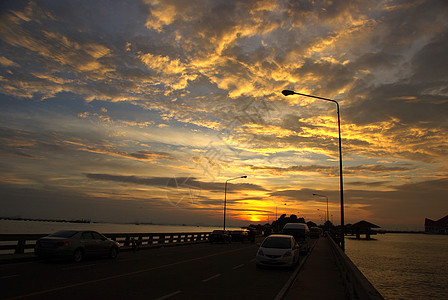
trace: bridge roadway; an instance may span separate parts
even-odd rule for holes
[[[206,243],[190,245],[143,250],[136,252],[122,252],[116,260],[106,259],[88,260],[78,264],[65,261],[46,262],[41,260],[4,264],[0,265],[0,299],[7,299],[99,299],[275,299],[293,274],[294,270],[259,269],[255,267],[256,244],[234,242],[230,244],[210,244]]]

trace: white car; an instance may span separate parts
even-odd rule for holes
[[[285,235],[275,234],[276,235],[271,235],[265,238],[258,251],[256,255],[256,263],[257,267],[267,266],[278,267],[293,267],[298,262],[299,258],[300,249],[293,236],[289,235]]]
[[[303,223],[288,223],[283,227],[282,232],[282,234],[291,235],[294,237],[299,246],[301,254],[302,253],[306,253],[309,251],[310,247],[310,240],[309,229],[307,225]]]

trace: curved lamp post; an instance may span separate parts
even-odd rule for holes
[[[341,243],[341,247],[342,251],[345,251],[345,239],[344,216],[344,211],[343,188],[343,181],[342,160],[341,137],[340,114],[339,109],[339,105],[337,101],[332,99],[326,98],[310,95],[299,93],[289,90],[283,90],[282,93],[284,96],[295,95],[299,95],[312,98],[328,101],[335,103],[337,107],[338,124],[339,144],[339,157],[340,189],[340,193],[341,227],[342,232]]]
[[[328,221],[329,212],[328,209],[328,198],[327,196],[314,193],[313,192],[313,196],[325,197],[326,199],[327,206],[326,215],[325,222]]]
[[[277,216],[277,212],[278,204],[276,207],[276,220],[278,220]],[[285,206],[288,204],[284,203]]]
[[[236,178],[227,179],[225,183],[225,191],[224,208],[224,215],[223,230],[225,230],[226,226],[226,198],[227,186],[227,182],[229,181],[238,179],[243,178],[247,178],[247,177],[245,174],[244,176],[234,177]]]

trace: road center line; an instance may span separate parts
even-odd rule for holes
[[[244,266],[244,264],[239,264],[241,265],[238,265],[232,268],[234,270],[240,268]]]
[[[177,290],[179,291],[176,291],[167,295],[161,297],[156,299],[157,300],[162,300],[167,299],[178,294],[182,292],[183,291]]]
[[[207,282],[211,280],[220,276],[222,275],[220,274],[216,274],[206,279],[202,280],[202,282]]]
[[[254,247],[251,244],[250,246],[211,254],[204,256],[185,260],[168,264],[154,267],[148,268],[126,273],[101,278],[62,286],[56,288],[38,291],[23,295],[15,296],[4,300],[20,299],[33,296],[47,294],[53,292],[62,290],[74,287],[77,287],[86,285],[105,281],[134,275],[150,271],[157,270],[164,268],[178,265],[199,260],[216,256],[229,253],[240,251],[249,248]]]

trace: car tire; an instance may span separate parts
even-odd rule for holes
[[[112,247],[110,250],[109,254],[109,258],[113,259],[117,258],[119,252],[118,251],[117,247]]]
[[[76,249],[73,255],[73,259],[75,263],[79,263],[80,262],[84,259],[84,253],[82,249],[81,248],[77,248],[79,249]]]

